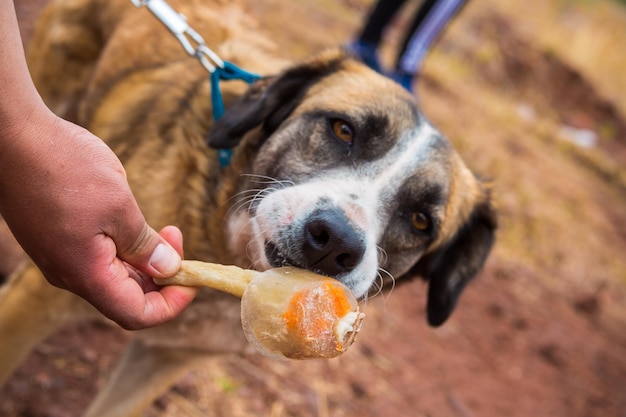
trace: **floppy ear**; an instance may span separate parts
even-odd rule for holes
[[[464,287],[468,284],[481,269],[493,245],[497,223],[495,211],[489,202],[485,201],[477,206],[468,220],[452,239],[442,247],[422,257],[412,271],[417,273],[429,282],[427,306],[427,318],[430,325],[438,326],[444,323],[452,312]]]
[[[245,133],[262,124],[264,133],[267,137],[278,128],[283,121],[287,118],[300,102],[310,86],[341,68],[341,64],[346,57],[344,54],[336,53],[325,55],[317,59],[292,68],[275,77],[264,78],[252,84],[247,93],[227,108],[224,114],[214,125],[209,134],[207,140],[210,147],[220,149],[233,148],[239,143]]]

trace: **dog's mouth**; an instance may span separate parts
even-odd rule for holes
[[[341,280],[340,275],[333,275],[319,268],[311,267],[305,263],[299,262],[290,257],[286,254],[274,243],[270,241],[265,241],[265,255],[268,262],[271,267],[276,268],[288,266],[308,270],[316,274],[326,276],[332,278]]]
[[[264,241],[263,253],[265,260],[261,263],[270,268],[291,267],[305,269],[314,273],[336,279],[347,285],[356,296],[362,296],[370,286],[375,276],[370,277],[367,271],[375,271],[377,267],[376,258],[365,257],[365,241],[353,241],[344,237],[340,239],[336,236],[332,239],[311,233],[308,243],[301,244],[302,248],[294,246],[293,240],[282,244],[266,237]],[[342,243],[335,246],[331,243]],[[324,241],[328,245],[323,245]]]
[[[275,268],[279,267],[290,266],[300,268],[305,268],[303,265],[291,259],[279,249],[277,245],[270,241],[265,241],[265,254],[268,261],[271,267]]]

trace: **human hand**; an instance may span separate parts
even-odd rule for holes
[[[173,286],[159,287],[152,282],[152,277],[170,277],[179,270],[182,253],[182,235],[177,228],[167,227],[158,234],[147,225],[128,185],[124,169],[115,155],[101,140],[85,130],[45,111],[25,116],[9,141],[0,144],[2,171],[0,175],[0,210],[21,245],[52,284],[78,294],[124,328],[137,329],[160,324],[177,316],[194,299],[197,289]]]

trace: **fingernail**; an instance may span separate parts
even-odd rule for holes
[[[181,259],[177,252],[173,248],[160,242],[154,250],[149,262],[152,267],[162,274],[167,276],[172,275],[180,269]]]

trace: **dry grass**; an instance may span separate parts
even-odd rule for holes
[[[484,7],[492,8],[512,18],[523,31],[524,35],[548,50],[553,51],[583,71],[587,77],[597,85],[601,92],[619,105],[622,113],[626,113],[626,77],[623,72],[626,67],[626,54],[624,50],[626,35],[626,7],[622,4],[609,0],[566,0],[544,1],[502,0],[483,0]]]

